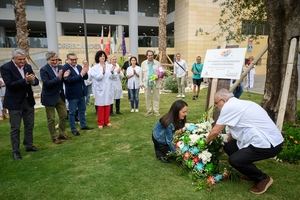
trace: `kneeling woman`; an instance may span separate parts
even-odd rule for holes
[[[168,162],[166,156],[168,152],[173,152],[175,151],[175,147],[173,143],[173,136],[176,130],[177,131],[183,131],[186,122],[186,118],[188,110],[188,106],[186,102],[182,100],[176,100],[172,105],[168,113],[161,117],[154,127],[152,137],[153,142],[157,159],[161,160],[163,162]]]

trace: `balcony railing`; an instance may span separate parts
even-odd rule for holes
[[[29,37],[29,47],[32,48],[47,48],[47,38],[35,37]],[[16,37],[5,37],[5,40],[2,39],[4,38],[0,38],[0,47],[3,48],[16,48],[17,46],[17,44]]]
[[[158,36],[139,36],[138,39],[138,46],[141,47],[158,47],[158,43],[159,39]],[[47,38],[37,37],[29,37],[29,47],[32,48],[47,48]],[[0,48],[16,48],[17,46],[16,38],[14,37],[7,37],[4,39],[5,38],[0,38]],[[173,36],[171,37],[167,37],[167,47],[174,47],[174,38]]]

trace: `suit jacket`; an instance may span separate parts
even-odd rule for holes
[[[63,80],[58,78],[54,72],[49,64],[44,65],[40,70],[40,77],[43,84],[41,96],[41,101],[42,105],[47,106],[55,106],[59,100],[59,98],[61,98],[65,101],[65,97],[63,87]],[[58,65],[58,70],[62,70],[63,66]]]
[[[27,83],[25,79],[24,79],[15,65],[12,61],[9,62],[1,66],[1,74],[6,86],[6,91],[5,93],[3,106],[9,110],[21,110],[24,101],[26,98],[29,104],[29,105],[33,107],[35,105],[35,101],[33,96],[32,85],[34,85],[34,86],[39,84],[39,81],[36,77],[33,83]],[[29,64],[25,64],[24,69],[24,74],[29,73],[27,74],[32,74],[34,73],[31,66]]]
[[[88,74],[82,77],[80,74],[82,67],[79,65],[76,66],[79,72],[79,76],[75,71],[69,64],[65,64],[64,67],[64,71],[70,70],[71,73],[70,74],[67,78],[64,78],[65,87],[66,93],[66,98],[69,100],[74,99],[78,99],[87,95],[87,89],[85,85],[84,80],[87,80],[88,78]]]

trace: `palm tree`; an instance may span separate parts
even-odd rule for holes
[[[26,0],[15,0],[14,13],[15,11],[15,20],[17,33],[16,38],[17,42],[17,46],[22,49],[26,51],[27,55],[29,54],[29,48],[28,37],[29,33],[28,28],[27,29],[28,23],[26,17],[25,6]]]

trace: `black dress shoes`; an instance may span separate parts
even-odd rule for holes
[[[26,147],[25,151],[28,152],[34,152],[38,151],[38,148],[32,145],[31,147]]]
[[[81,130],[92,130],[93,128],[86,126],[87,127],[82,127]]]
[[[75,130],[71,132],[73,133],[72,134],[75,136],[79,136],[80,135],[79,131]]]
[[[22,156],[21,156],[20,152],[16,152],[12,153],[12,156],[14,160],[22,160]]]

